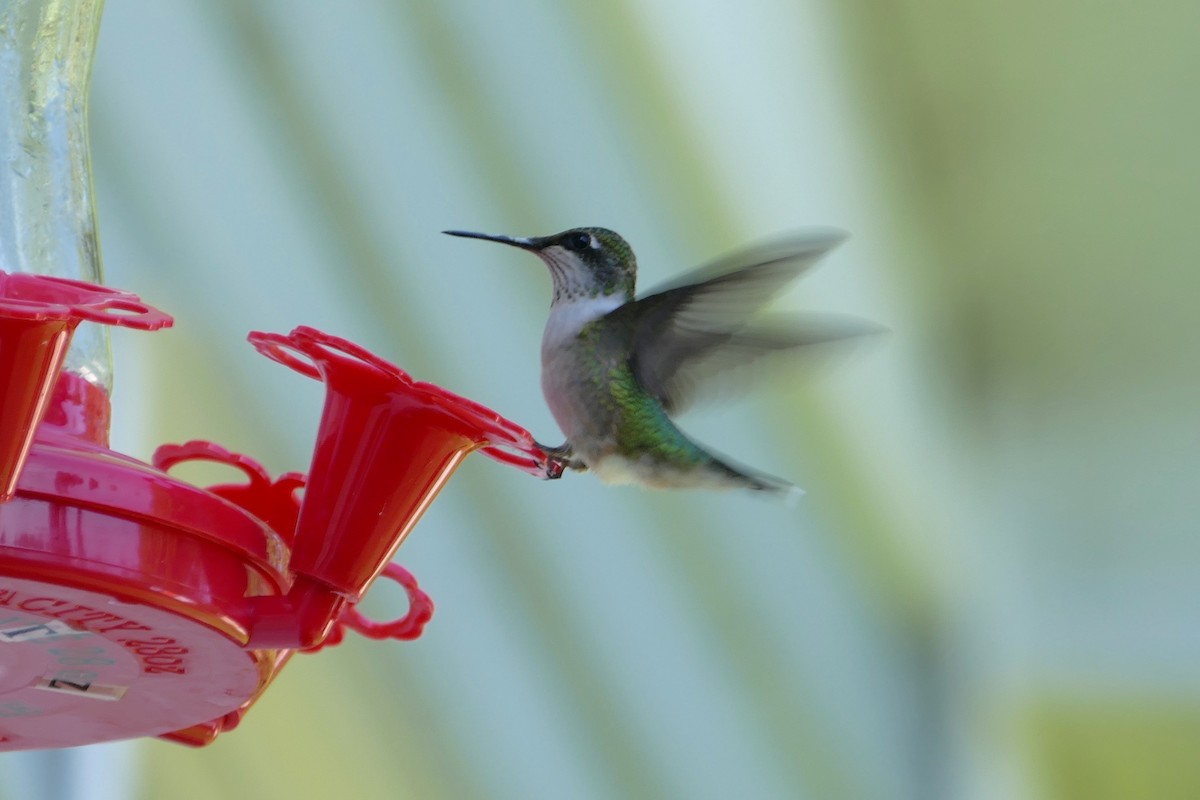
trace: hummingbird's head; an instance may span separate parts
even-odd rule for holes
[[[632,249],[620,235],[608,229],[596,227],[573,228],[550,236],[526,238],[458,231],[444,231],[450,235],[501,242],[533,252],[549,267],[554,283],[553,304],[598,297],[617,297],[623,302],[633,298],[636,280],[636,260]]]

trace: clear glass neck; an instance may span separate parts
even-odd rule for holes
[[[87,123],[87,106],[92,63],[104,0],[3,0],[0,4],[0,160],[0,269],[64,277],[98,283],[103,280],[92,188]],[[110,392],[112,363],[106,326],[84,323],[76,332],[65,368]]]

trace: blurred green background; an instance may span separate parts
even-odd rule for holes
[[[320,387],[254,354],[244,333],[309,324],[358,341],[416,374],[487,404],[551,442],[559,435],[538,390],[538,352],[551,283],[528,255],[440,236],[449,227],[535,236],[582,224],[614,227],[636,247],[644,288],[758,236],[821,223],[854,235],[780,304],[876,319],[892,334],[813,379],[777,379],[752,399],[684,419],[684,427],[739,459],[794,479],[809,492],[795,510],[735,494],[656,494],[603,486],[588,475],[545,484],[481,458],[470,458],[398,554],[439,604],[427,634],[415,643],[349,642],[293,661],[237,730],[199,752],[151,740],[83,751],[110,780],[83,787],[84,796],[447,798],[1194,798],[1200,795],[1199,335],[1200,5],[1185,3],[744,0],[343,2],[113,0],[102,22],[91,101],[94,170],[107,280],[175,313],[176,329],[155,335],[116,334],[115,447],[146,458],[157,443],[207,437],[283,470],[306,468],[322,400]],[[403,602],[383,587],[365,605],[380,617]]]

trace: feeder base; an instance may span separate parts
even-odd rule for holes
[[[201,745],[221,730],[236,723],[236,711],[254,700],[276,670],[274,651],[248,651],[214,629],[191,619],[143,604],[124,602],[111,595],[39,580],[0,577],[0,741],[0,750],[67,747],[141,736],[161,736]],[[197,720],[221,721],[232,713],[226,724],[194,726]]]

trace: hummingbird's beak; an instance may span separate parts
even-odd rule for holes
[[[538,242],[533,239],[522,237],[515,237],[504,235],[497,235],[466,231],[448,230],[442,232],[449,235],[466,238],[473,238],[490,241],[498,242],[528,250],[536,250],[538,247]]]

